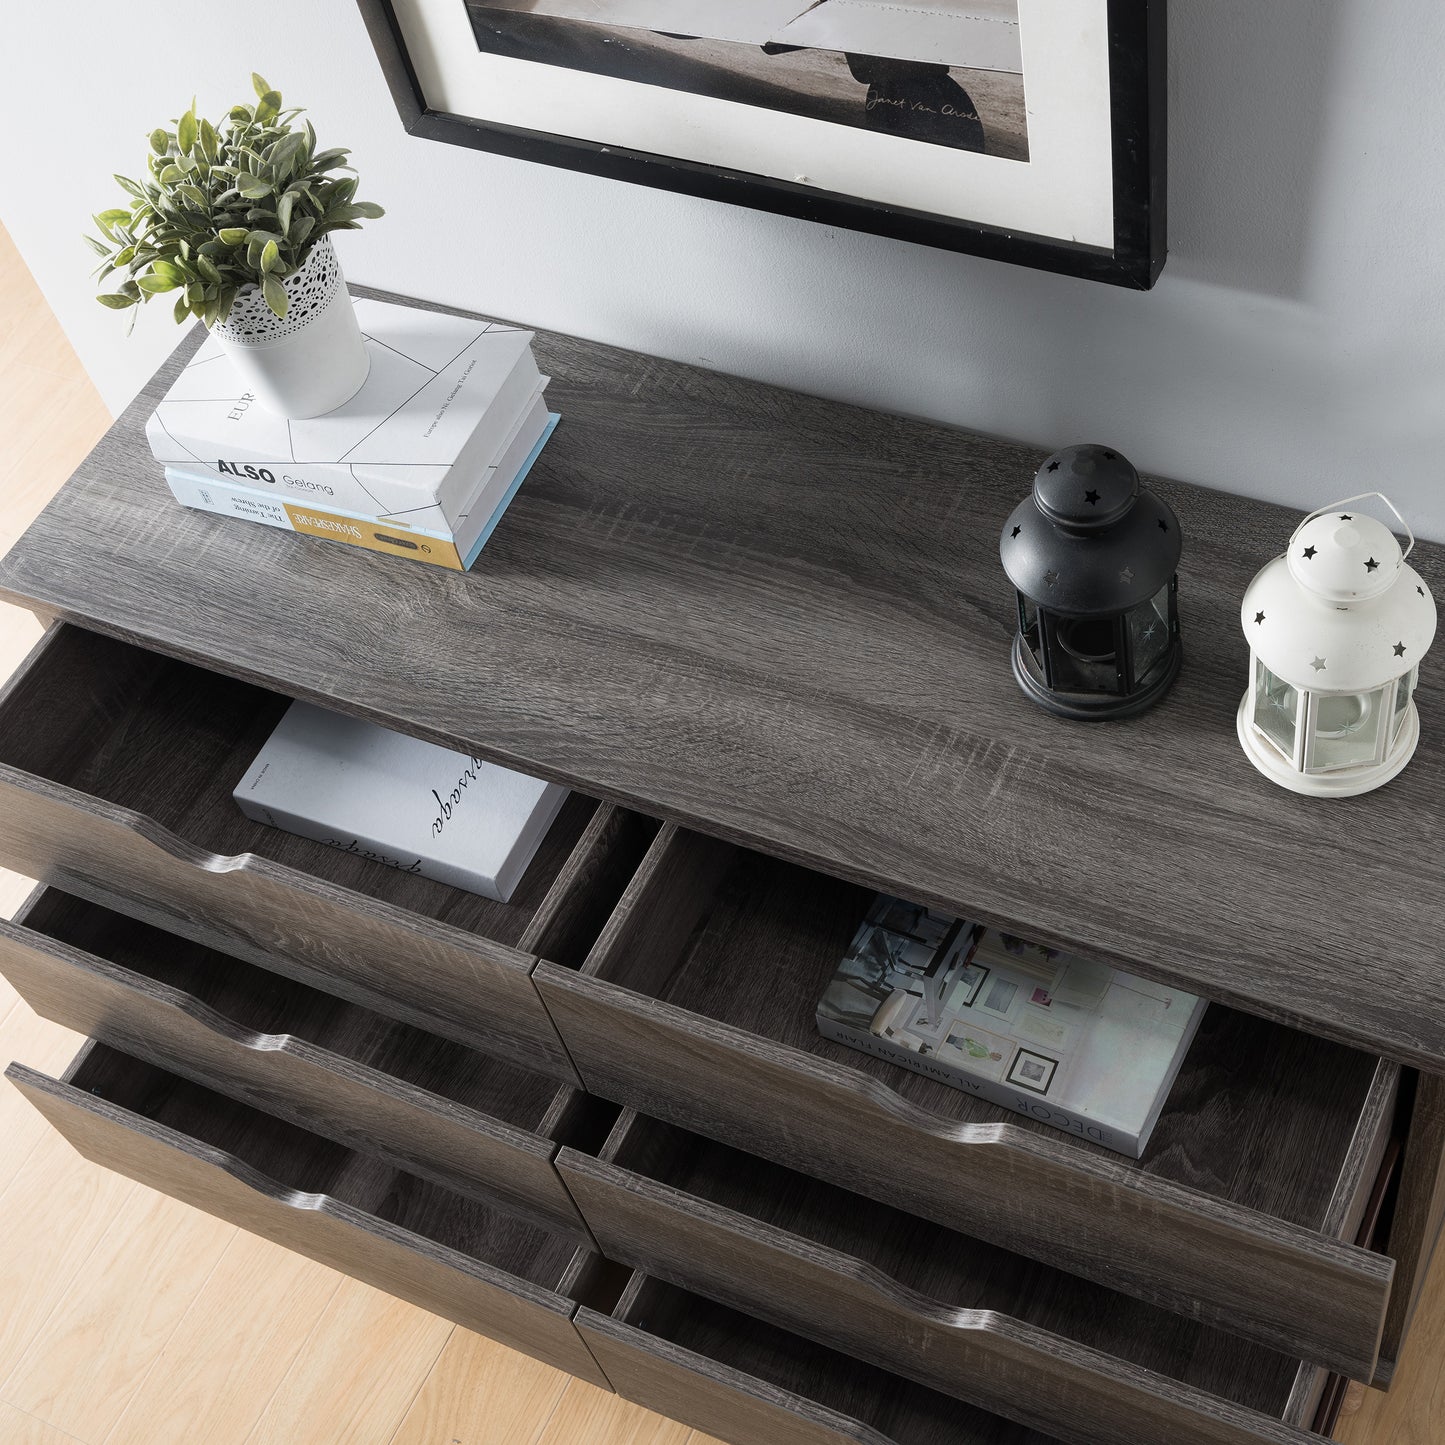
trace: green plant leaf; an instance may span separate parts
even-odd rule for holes
[[[280,199],[277,206],[276,217],[278,227],[283,235],[289,235],[292,213],[296,198],[293,192],[288,191]]]
[[[314,156],[311,165],[312,171],[317,172],[328,170],[344,163],[346,157],[350,152],[345,148],[333,148]]]
[[[205,280],[213,284],[221,284],[222,276],[218,267],[203,253],[198,253],[195,258],[196,269]]]
[[[267,273],[262,278],[263,295],[268,306],[278,318],[285,318],[288,308],[288,298],[284,286],[274,275]]]
[[[278,170],[293,163],[305,147],[305,138],[303,134],[293,131],[280,138],[272,147],[267,158],[270,165]]]
[[[186,297],[183,293],[177,299],[173,308],[173,318],[177,324],[182,324],[190,314],[190,308]]]
[[[219,153],[219,138],[214,126],[204,117],[199,120],[199,139],[202,153],[209,162],[215,162]]]
[[[163,128],[158,127],[150,133],[149,142],[152,150],[159,156],[165,156],[169,150],[170,134]]]
[[[254,91],[258,98],[264,98],[272,89],[265,79],[255,72],[252,72],[251,79]]]
[[[137,182],[117,173],[112,178],[125,190],[137,199],[142,201],[146,199],[146,193]]]
[[[170,163],[163,168],[157,178],[163,186],[170,186],[183,180],[186,174],[178,164]]]
[[[369,202],[359,202],[361,203],[342,205],[327,210],[327,222],[349,222],[364,219],[376,219],[384,214],[383,209],[375,203]]]
[[[96,254],[104,258],[110,258],[112,248],[102,241],[94,237],[87,235],[83,238]]]
[[[198,125],[193,106],[181,117],[177,127],[177,143],[181,152],[188,155],[195,146],[198,136]]]
[[[271,193],[273,189],[271,182],[259,176],[248,173],[242,173],[237,176],[237,188],[242,196],[251,199],[258,199]]]
[[[96,299],[103,305],[114,310],[126,309],[137,304],[137,298],[121,293],[103,293],[98,295]]]
[[[177,281],[161,274],[152,273],[137,278],[137,284],[142,292],[149,294],[159,294],[177,289]]]
[[[304,215],[295,220],[288,233],[288,237],[293,247],[299,252],[300,248],[304,246],[316,223],[314,216]]]
[[[281,270],[281,263],[278,246],[275,240],[270,240],[265,243],[260,256],[260,268],[265,273],[273,273]]]
[[[255,108],[255,118],[257,122],[264,123],[273,120],[279,113],[281,106],[281,93],[269,89],[258,101]]]

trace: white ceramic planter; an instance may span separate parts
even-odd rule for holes
[[[369,372],[369,358],[329,235],[313,246],[301,268],[283,280],[289,300],[287,316],[278,319],[269,308],[258,286],[247,287],[237,296],[228,319],[212,329],[232,363],[244,387],[267,407],[286,417],[298,419],[320,415],[342,405],[360,389]]]

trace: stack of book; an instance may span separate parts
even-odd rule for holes
[[[146,423],[147,439],[173,494],[183,505],[457,570],[466,570],[479,554],[558,421],[542,399],[546,383],[531,354],[532,332],[371,300],[354,303],[371,362],[367,381],[349,402],[321,416],[293,421],[267,409],[244,391],[214,337],[203,344]]]
[[[1131,1157],[1141,1157],[1207,1005],[1197,996],[885,895],[877,895],[817,1007],[817,1026],[824,1037],[876,1056]]]

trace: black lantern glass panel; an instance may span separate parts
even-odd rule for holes
[[[1176,518],[1165,502],[1142,487],[1136,469],[1118,452],[1095,444],[1069,447],[1048,458],[1035,477],[1033,492],[1010,516],[1000,539],[1001,559],[1017,591],[1019,628],[1012,651],[1015,676],[1025,693],[1055,714],[1076,719],[1116,718],[1142,711],[1163,696],[1177,674],[1181,662],[1176,573],[1183,542]]]

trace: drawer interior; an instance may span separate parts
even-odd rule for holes
[[[991,1310],[1274,1418],[1285,1418],[1302,1367],[1299,1361],[1016,1254],[656,1120],[625,1113],[603,1154],[622,1168],[670,1186],[741,1216],[739,1228],[754,1220],[797,1236],[804,1246],[817,1244],[861,1261],[932,1302],[960,1310]]]
[[[1123,1165],[1310,1229],[1325,1229],[1342,1172],[1352,1165],[1351,1143],[1370,1096],[1379,1060],[1367,1054],[1214,1004],[1208,1009],[1142,1158],[1138,1162],[890,1063],[820,1037],[814,1009],[869,906],[871,891],[787,863],[685,832],[668,830],[661,835],[583,972],[875,1079],[915,1106],[947,1121],[1007,1123],[1068,1147],[1093,1151]]]
[[[644,1333],[695,1354],[724,1368],[838,1413],[875,1431],[892,1445],[1053,1445],[1051,1438],[769,1325],[656,1279],[638,1273],[619,1302],[614,1317]]]
[[[298,1193],[327,1195],[383,1220],[549,1290],[556,1290],[567,1274],[577,1241],[543,1229],[517,1216],[423,1180],[203,1088],[106,1046],[94,1043],[76,1062],[64,1081],[76,1088],[236,1157],[269,1180]]]
[[[533,1133],[546,1133],[559,1091],[555,1081],[413,1027],[56,889],[45,889],[33,899],[22,921],[32,931],[118,965],[146,979],[182,991],[246,1030],[263,1035],[289,1035]]]
[[[255,854],[510,946],[532,949],[531,926],[546,927],[550,958],[579,964],[657,829],[653,822],[617,809],[604,862],[568,906],[576,916],[561,920],[547,898],[599,805],[575,791],[566,802],[509,903],[501,903],[258,824],[244,816],[231,799],[233,790],[290,702],[285,696],[81,629],[62,626],[11,687],[0,711],[0,762],[148,816],[183,839],[218,855]]]

